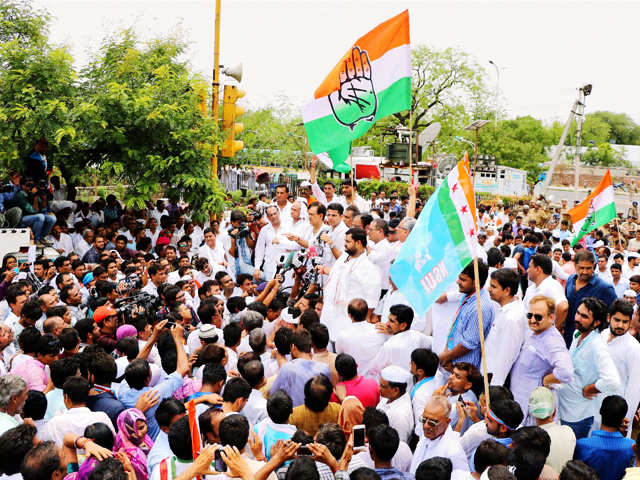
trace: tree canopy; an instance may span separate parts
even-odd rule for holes
[[[0,72],[0,167],[20,169],[37,139],[45,137],[50,145],[48,156],[60,170],[68,183],[73,184],[90,167],[94,167],[114,183],[128,184],[126,202],[131,206],[141,207],[166,185],[165,193],[176,198],[181,197],[195,207],[196,218],[204,218],[207,214],[223,211],[224,192],[211,175],[211,158],[221,138],[216,122],[202,114],[199,103],[208,95],[204,80],[194,75],[180,58],[186,43],[178,38],[159,38],[143,45],[129,29],[105,40],[88,65],[78,71],[74,70],[73,59],[65,48],[52,45],[47,38],[48,15],[32,9],[29,4],[8,0],[0,0],[0,11],[6,15],[0,25],[0,64],[3,68]]]

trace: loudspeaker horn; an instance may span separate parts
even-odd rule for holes
[[[243,69],[242,67],[242,63],[241,63],[228,67],[227,67],[223,69],[222,73],[233,78],[239,82],[241,82]]]

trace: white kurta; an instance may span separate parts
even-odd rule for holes
[[[392,263],[396,256],[396,252],[391,247],[387,239],[383,239],[377,243],[369,242],[370,251],[368,254],[369,259],[380,269],[381,279],[382,282],[381,287],[384,291],[390,288],[389,277],[389,270]]]
[[[281,257],[289,254],[287,253],[295,247],[294,242],[289,241],[284,234],[289,231],[289,224],[283,222],[276,230],[272,224],[265,225],[260,232],[256,243],[255,252],[255,268],[259,269],[262,268],[266,280],[270,280],[274,277],[278,263]]]
[[[324,302],[321,320],[328,327],[331,340],[335,341],[340,331],[349,326],[351,322],[347,313],[348,303],[355,298],[361,298],[365,300],[369,308],[374,308],[380,296],[381,282],[379,271],[367,257],[364,252],[354,259],[344,252],[331,269],[324,291]]]
[[[392,336],[387,340],[371,362],[367,375],[376,377],[386,366],[395,365],[410,371],[411,354],[415,349],[420,348],[431,349],[432,343],[432,338],[416,331],[408,330],[396,334]]]
[[[534,283],[530,283],[528,287],[523,301],[525,309],[528,309],[530,299],[537,295],[543,295],[554,299],[556,307],[560,303],[567,300],[562,285],[550,276],[548,276],[536,286]]]
[[[434,440],[427,439],[426,437],[422,437],[415,450],[410,470],[410,473],[414,474],[420,464],[424,461],[434,457],[444,457],[451,460],[454,470],[470,471],[466,456],[460,442],[460,435],[448,426],[443,435]]]
[[[628,332],[621,336],[615,337],[609,342],[610,329],[608,328],[602,331],[601,336],[607,347],[607,349],[618,371],[622,388],[621,394],[627,402],[628,406],[628,411],[626,416],[631,423],[640,401],[640,382],[637,381],[640,377],[640,343],[632,336]],[[605,394],[600,394],[600,404],[604,398]],[[627,437],[631,438],[631,428],[629,428]]]
[[[391,306],[399,304],[406,305],[411,307],[410,303],[406,297],[397,289],[389,289],[378,304],[374,313],[380,316],[380,321],[387,324]],[[426,328],[426,315],[419,315],[414,311],[414,318],[410,329],[420,332],[424,332]]]
[[[358,368],[358,373],[361,375],[367,371],[370,363],[381,347],[386,340],[386,336],[377,331],[374,324],[363,321],[353,323],[345,327],[339,333],[336,339],[335,349],[337,354],[344,353],[351,355],[356,361]]]
[[[414,427],[414,420],[409,392],[406,393],[389,404],[388,399],[382,398],[376,408],[386,413],[389,420],[389,425],[396,430],[401,441],[408,442]]]
[[[517,357],[524,342],[524,337],[528,327],[524,305],[518,298],[514,301],[497,308],[495,317],[486,340],[485,351],[488,352],[487,359],[487,371],[493,373],[491,385],[503,385],[510,370]]]
[[[217,239],[213,249],[205,244],[199,248],[198,253],[198,258],[207,258],[211,267],[212,276],[219,271],[226,269],[222,264],[225,260],[225,253],[223,243]]]

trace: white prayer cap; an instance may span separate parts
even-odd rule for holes
[[[628,252],[627,257],[628,258],[640,258],[640,254],[639,254],[636,252]]]
[[[637,295],[635,291],[631,289],[628,289],[624,291],[623,296],[626,297],[631,297],[635,298]]]
[[[593,245],[594,249],[595,248],[603,247],[604,246],[604,242],[601,240],[597,240]]]
[[[309,181],[305,180],[300,183],[299,187],[311,187],[312,185]]]
[[[298,325],[299,321],[299,317],[294,318],[287,307],[287,309],[283,309],[280,316],[282,320],[290,324]]]
[[[381,370],[380,376],[383,380],[394,383],[407,384],[410,382],[411,376],[410,372],[398,366],[394,365],[390,365]]]

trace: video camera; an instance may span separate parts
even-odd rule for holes
[[[120,299],[115,302],[114,305],[117,315],[125,320],[138,316],[138,311],[141,309],[146,312],[154,315],[161,306],[161,299],[145,292],[141,292],[132,296]],[[136,316],[131,314],[136,311]]]
[[[249,227],[246,222],[242,222],[239,227],[235,227],[231,224],[227,229],[229,236],[235,239],[243,238],[249,236],[251,232]],[[237,230],[236,234],[231,233],[235,230]]]

